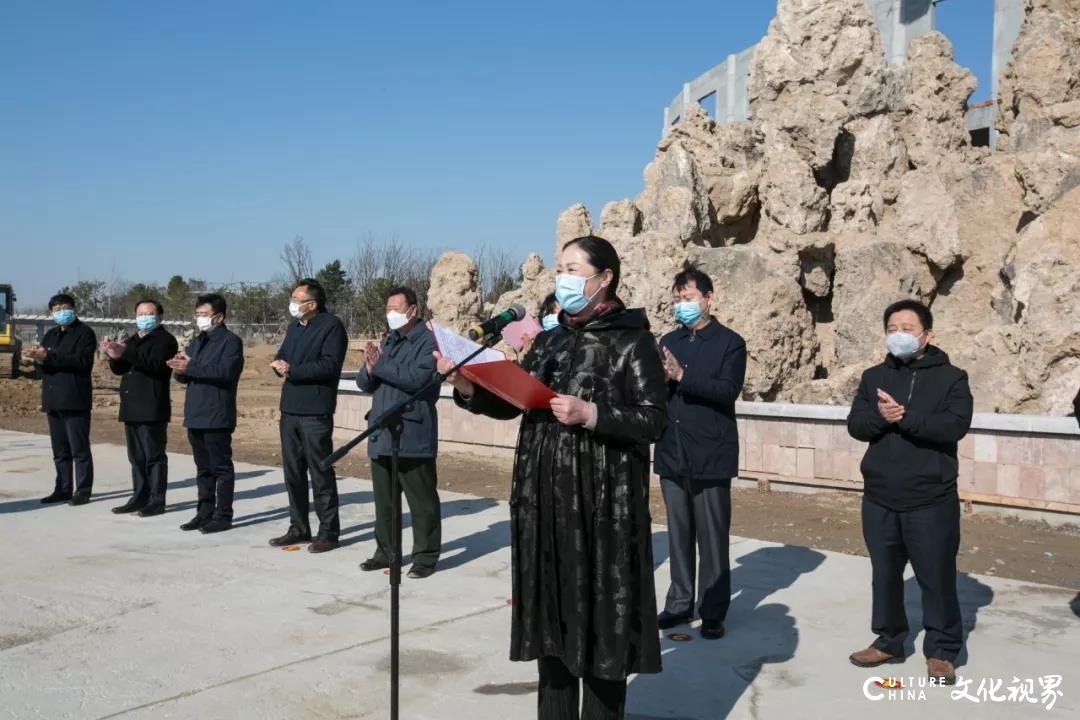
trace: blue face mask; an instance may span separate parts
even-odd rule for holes
[[[556,275],[555,290],[556,299],[563,311],[570,315],[575,315],[580,312],[589,304],[600,288],[589,297],[585,296],[584,291],[587,280],[597,275],[595,274],[587,278],[563,273]]]
[[[541,319],[541,326],[544,331],[550,331],[558,327],[558,316],[557,312],[552,314],[544,315]]]
[[[157,320],[155,315],[138,315],[136,318],[136,323],[137,329],[141,332],[149,332],[153,330],[157,327]]]
[[[55,323],[61,326],[69,326],[75,321],[75,312],[71,309],[56,310],[52,316]]]
[[[674,307],[674,314],[677,321],[687,327],[691,327],[699,321],[702,315],[702,311],[699,303],[695,302],[677,302]]]
[[[894,332],[888,334],[886,338],[886,346],[889,353],[899,360],[904,361],[908,360],[916,354],[920,348],[920,343],[919,339],[923,334],[917,336],[904,332]]]

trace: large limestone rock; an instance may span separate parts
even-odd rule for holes
[[[1059,198],[1080,184],[1080,2],[1076,0],[1029,0],[1025,19],[1013,50],[1013,57],[1001,77],[999,89],[998,149],[1022,153],[1017,169],[1017,176],[1024,190],[1025,202],[1029,210],[1037,214],[1046,213]]]
[[[477,267],[470,257],[460,252],[448,251],[442,255],[436,263],[431,274],[427,305],[431,309],[432,319],[442,325],[462,333],[482,318],[482,300]]]
[[[796,278],[797,268],[778,268],[765,256],[750,248],[734,247],[730,248],[692,248],[691,259],[713,278],[715,299],[712,312],[721,322],[739,332],[747,342],[747,371],[743,397],[749,400],[774,400],[813,378],[818,346],[813,330],[813,323]]]
[[[886,207],[896,202],[902,178],[907,171],[909,162],[905,143],[891,117],[883,114],[865,118],[856,118],[845,125],[844,131],[837,139],[834,167],[837,183],[831,192],[830,229],[835,232],[871,232],[884,218]]]
[[[592,234],[593,230],[593,222],[588,210],[584,204],[578,203],[564,210],[559,216],[556,223],[556,244],[554,256],[556,263],[563,246],[571,240]]]
[[[675,276],[682,268],[688,256],[688,250],[676,235],[653,231],[646,231],[636,236],[615,235],[607,238],[620,255],[622,276],[618,293],[628,307],[642,308],[648,317],[653,331],[659,334],[674,327],[671,287]]]
[[[643,216],[642,230],[674,235],[683,245],[692,243],[699,244],[709,235],[712,225],[712,216],[708,194],[691,153],[679,136],[669,136],[661,142],[654,160],[646,168],[644,174],[645,188],[635,201]]]
[[[906,63],[903,67],[905,94],[899,123],[910,161],[916,168],[939,167],[945,162],[961,163],[971,151],[969,134],[964,123],[967,100],[976,87],[976,80],[970,71],[957,65],[954,60],[952,45],[942,34],[934,32],[915,39],[909,44]]]
[[[815,171],[823,171],[832,160],[837,134],[847,121],[858,115],[868,115],[888,109],[891,97],[883,88],[892,88],[893,83],[881,44],[881,38],[865,0],[833,0],[827,3],[804,0],[780,0],[777,4],[777,15],[754,53],[748,90],[751,115],[766,127],[787,135],[799,157]]]
[[[1011,287],[1012,311],[1018,331],[1017,378],[1020,382],[1017,405],[1025,412],[1068,414],[1070,401],[1080,383],[1080,274],[1077,270],[1077,230],[1080,226],[1080,187],[1068,193],[1055,208],[1029,225],[1021,232],[1016,246],[1005,261],[1004,273]]]

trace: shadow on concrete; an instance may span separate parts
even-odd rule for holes
[[[702,640],[695,629],[676,628],[690,636],[690,641],[676,642],[662,635],[663,671],[660,675],[635,675],[628,687],[626,719],[646,720],[655,717],[674,718],[726,718],[765,664],[781,663],[793,658],[799,642],[798,626],[787,605],[776,603],[763,603],[770,595],[795,583],[801,575],[812,572],[826,559],[822,553],[798,546],[781,546],[756,549],[740,557],[732,571],[733,598],[725,624],[727,635],[716,641]]]
[[[668,560],[670,549],[669,533],[665,530],[661,530],[652,532],[653,569],[656,570]],[[658,592],[657,600],[660,602],[663,593]]]
[[[1080,617],[1080,592],[1072,600],[1070,603],[1070,607],[1073,613],[1078,617]]]
[[[964,644],[955,662],[955,667],[961,667],[968,662],[967,639],[969,634],[975,628],[979,611],[992,603],[994,594],[991,588],[967,573],[957,573],[957,588],[963,623],[963,634]],[[915,654],[916,639],[923,630],[922,609],[921,603],[922,597],[920,589],[915,578],[911,577],[905,581],[905,605],[911,630],[905,642],[905,653],[910,656]]]

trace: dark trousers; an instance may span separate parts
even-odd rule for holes
[[[89,496],[92,491],[94,471],[90,440],[91,414],[87,412],[47,412],[48,424],[56,473],[55,490],[62,493],[71,493],[73,487],[76,494]]]
[[[441,507],[437,489],[436,459],[432,458],[399,458],[399,481],[410,511],[413,539],[412,564],[424,566],[434,566],[439,558],[441,549]],[[377,558],[388,560],[391,543],[393,495],[391,489],[391,475],[392,461],[390,457],[377,457],[371,459],[371,467],[376,515]]]
[[[925,630],[923,649],[926,657],[955,661],[962,645],[962,621],[956,585],[956,560],[960,539],[960,508],[957,500],[914,511],[895,512],[863,498],[862,507],[863,534],[872,563],[872,630],[877,636],[873,646],[892,655],[902,655],[909,630],[904,601],[904,570],[909,560],[922,594],[923,625]]]
[[[165,504],[168,474],[167,443],[167,422],[158,423],[125,423],[125,433],[128,456],[131,467],[133,490],[132,501],[140,506]]]
[[[620,720],[624,717],[626,688],[626,680],[615,681],[603,680],[587,675],[580,679],[573,675],[559,658],[543,657],[539,661],[538,720]]]
[[[334,541],[338,540],[340,529],[336,475],[333,468],[326,471],[320,470],[319,461],[333,452],[332,439],[332,416],[305,416],[282,413],[280,424],[283,468],[290,507],[291,528],[305,535],[310,535],[308,476],[310,472],[316,514],[319,520],[318,537]]]
[[[661,478],[661,487],[667,514],[671,581],[664,609],[674,615],[693,615],[696,579],[698,614],[704,620],[723,622],[729,609],[731,593],[731,579],[729,553],[729,538],[731,515],[730,481],[704,484],[685,478]]]
[[[232,456],[232,441],[233,429],[188,429],[188,436],[197,470],[197,485],[198,495],[197,516],[204,518],[231,520],[233,516],[233,501],[235,474]]]

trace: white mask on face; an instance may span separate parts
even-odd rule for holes
[[[290,302],[289,307],[289,313],[293,318],[298,319],[302,317],[303,315],[300,310],[300,304],[295,302]]]
[[[405,326],[409,322],[410,318],[408,314],[395,311],[389,311],[387,314],[387,323],[391,330],[397,330]]]
[[[212,326],[212,317],[202,316],[196,316],[195,321],[196,327],[202,332],[208,331]]]

